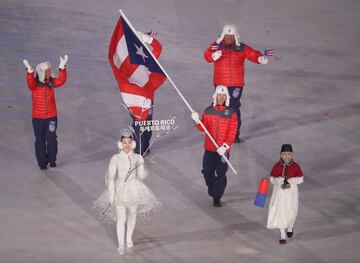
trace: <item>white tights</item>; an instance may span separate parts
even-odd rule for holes
[[[127,226],[126,233],[126,243],[127,247],[133,247],[132,236],[136,222],[136,218],[137,206],[126,207],[124,206],[118,206],[116,207],[117,215],[117,222],[116,226],[118,241],[119,248],[124,248],[125,242],[125,225]]]

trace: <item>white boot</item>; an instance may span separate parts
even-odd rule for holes
[[[120,255],[123,255],[125,252],[125,250],[123,246],[122,246],[117,249],[117,250]]]
[[[132,239],[131,238],[127,238],[127,246],[128,248],[132,248],[134,246],[133,243]]]

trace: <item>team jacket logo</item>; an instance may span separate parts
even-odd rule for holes
[[[234,90],[232,94],[234,98],[235,98],[239,97],[240,93],[240,89],[238,88],[234,89]]]
[[[56,122],[54,121],[50,121],[49,126],[49,131],[51,132],[55,132],[56,128]]]

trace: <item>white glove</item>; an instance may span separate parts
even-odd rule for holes
[[[25,59],[24,58],[23,63],[25,66],[28,73],[32,73],[33,71],[33,70],[31,66],[27,60]]]
[[[143,33],[138,31],[138,33],[144,43],[149,44],[151,44],[153,40],[153,37],[149,36],[151,35],[145,34]]]
[[[198,113],[196,112],[192,112],[191,115],[191,117],[196,124],[200,124],[200,118]]]
[[[108,196],[110,204],[112,204],[113,203],[115,198],[115,194],[114,190],[109,190]]]
[[[258,58],[258,62],[261,64],[268,64],[268,58],[265,56],[261,56],[259,57]]]
[[[64,69],[68,60],[68,55],[65,55],[63,59],[60,55],[60,60],[59,67],[60,69]]]
[[[216,41],[217,44],[220,44],[224,38],[225,34],[223,33],[221,33],[221,34],[217,40]]]
[[[218,50],[214,52],[213,51],[212,56],[213,60],[216,61],[222,56],[222,51],[220,50]]]
[[[225,154],[228,149],[230,149],[230,147],[225,143],[224,142],[222,146],[221,146],[216,150],[219,155],[222,156]]]

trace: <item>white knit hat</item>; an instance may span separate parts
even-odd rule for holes
[[[40,63],[36,66],[36,72],[38,76],[39,81],[43,83],[44,83],[45,77],[45,71],[48,69],[50,69],[50,74],[53,79],[54,77],[54,75],[51,69],[51,65],[48,61]]]
[[[235,42],[238,47],[240,44],[239,39],[239,35],[238,35],[236,26],[232,24],[226,24],[225,26],[224,24],[223,30],[220,36],[215,43],[220,44],[223,39],[224,39],[225,35],[234,35],[235,37]]]
[[[230,101],[230,97],[228,92],[228,88],[227,87],[222,85],[218,85],[215,90],[214,94],[213,95],[213,106],[216,106],[217,104],[217,95],[220,94],[225,94],[227,97],[225,103],[225,104],[228,108]]]

